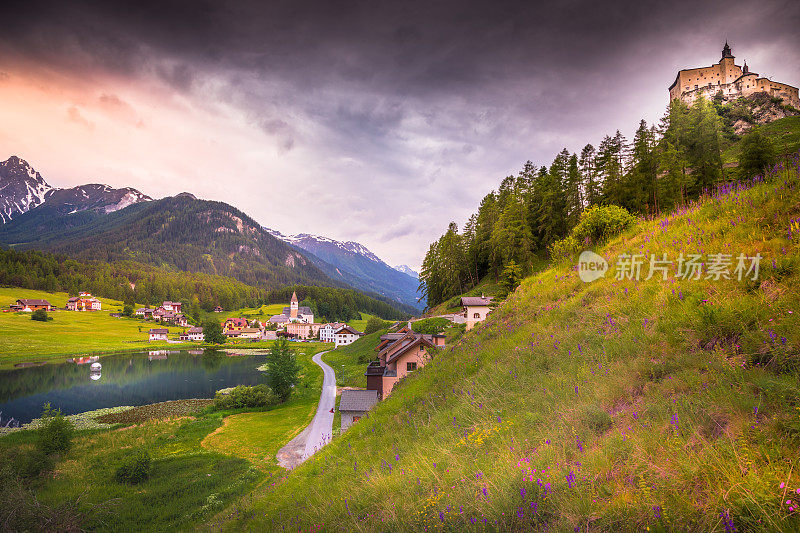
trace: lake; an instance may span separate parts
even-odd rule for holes
[[[24,424],[40,416],[43,404],[49,403],[66,415],[122,405],[136,406],[171,400],[195,398],[212,398],[217,390],[238,385],[253,385],[265,382],[265,375],[256,368],[265,362],[264,356],[242,355],[234,356],[211,350],[175,351],[159,350],[94,357],[73,358],[62,363],[0,371],[0,426],[5,426],[11,419]]]

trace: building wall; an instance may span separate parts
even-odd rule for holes
[[[349,427],[360,419],[366,417],[368,413],[356,411],[340,411],[341,415],[341,429],[344,430],[348,429]]]
[[[399,378],[397,377],[385,376],[382,378],[381,399],[386,399],[391,392],[394,386],[397,382]]]
[[[367,380],[367,385],[366,390],[373,390],[377,391],[379,399],[383,397],[382,391],[382,387],[383,377],[378,375],[374,376],[366,376]]]
[[[423,347],[417,346],[417,347],[402,355],[392,362],[390,366],[394,365],[398,379],[405,377],[407,374],[412,373],[407,370],[407,363],[417,363],[417,370],[423,367],[428,362],[430,358],[429,356]]]
[[[351,344],[356,341],[360,337],[358,335],[350,334],[335,334],[335,347],[343,346]]]
[[[466,330],[468,331],[472,329],[476,324],[486,319],[491,309],[487,306],[470,306],[466,308]],[[477,313],[478,317],[474,317]]]

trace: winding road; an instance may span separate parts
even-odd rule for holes
[[[321,359],[327,351],[316,353],[311,360],[323,369],[323,384],[320,398],[315,416],[308,426],[285,446],[278,451],[276,455],[279,465],[287,469],[292,469],[300,464],[330,441],[332,433],[334,414],[331,410],[335,407],[336,387],[336,379],[334,370]]]

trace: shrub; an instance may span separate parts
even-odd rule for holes
[[[372,317],[367,321],[364,332],[366,334],[370,334],[380,330],[386,327],[385,322],[381,319],[377,317]]]
[[[51,320],[48,316],[46,310],[42,309],[38,309],[32,312],[31,318],[32,320],[45,322],[49,320]]]
[[[64,417],[59,409],[53,410],[48,402],[44,407],[42,415],[42,425],[37,431],[37,449],[47,455],[58,453],[66,453],[71,447],[74,434],[74,427],[73,423]]]
[[[213,409],[218,410],[244,408],[267,407],[274,405],[278,402],[278,399],[271,389],[266,385],[257,385],[255,386],[238,386],[230,390],[227,394],[217,393],[213,405]]]
[[[578,223],[566,238],[552,243],[549,248],[550,257],[555,260],[569,258],[580,250],[613,237],[634,225],[636,218],[625,209],[616,205],[606,206],[599,206],[593,205],[582,212]]]
[[[19,458],[19,474],[22,479],[31,479],[39,476],[42,472],[46,472],[52,470],[54,466],[54,461],[52,457],[40,449],[36,448],[23,454]]]
[[[606,240],[619,234],[632,226],[637,219],[625,209],[615,205],[609,206],[592,206],[583,211],[577,225],[572,231],[572,236],[579,242],[584,242],[588,244],[595,244],[601,241]]]
[[[137,484],[148,479],[151,465],[151,458],[149,454],[146,450],[142,450],[137,453],[126,458],[121,466],[116,469],[115,476],[115,480],[119,483]]]

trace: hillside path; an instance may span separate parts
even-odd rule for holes
[[[323,369],[323,384],[321,394],[316,413],[312,421],[303,431],[277,452],[276,456],[279,466],[291,470],[300,464],[330,441],[332,434],[334,413],[330,411],[334,408],[336,395],[336,379],[334,369],[320,359],[327,351],[316,353],[311,360]]]

